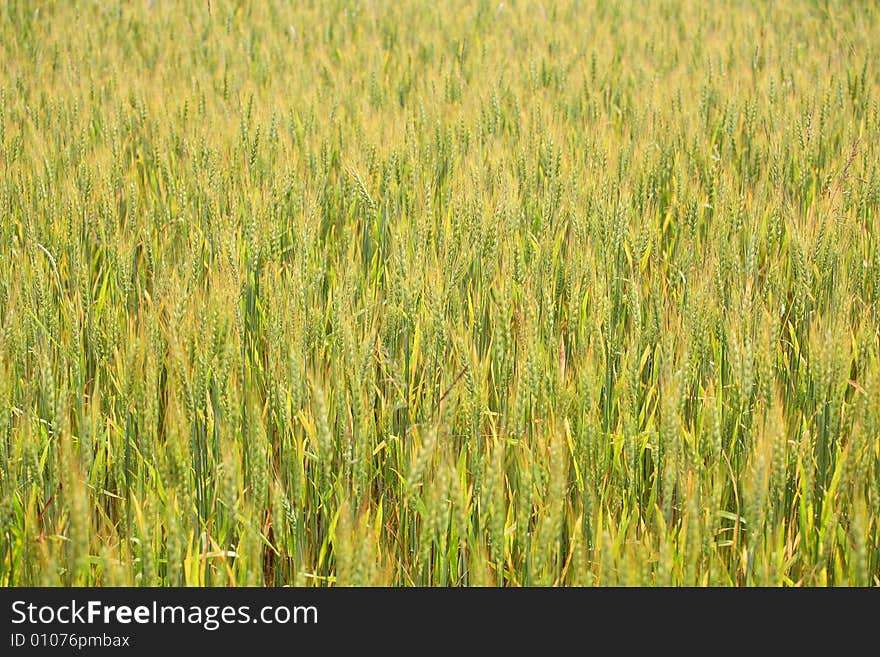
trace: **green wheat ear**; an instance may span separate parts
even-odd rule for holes
[[[721,24],[693,0],[640,9],[597,1],[505,7],[500,14],[456,0],[436,10],[409,0],[360,12],[334,4],[259,3],[243,14],[232,0],[211,0],[211,10],[133,2],[109,13],[100,5],[4,3],[0,12],[0,585],[780,585],[880,584],[880,327],[879,9],[836,6],[833,33],[819,29],[805,1],[768,8],[746,1],[727,8]]]

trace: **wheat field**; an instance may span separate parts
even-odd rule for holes
[[[876,4],[833,0],[778,2],[659,0],[383,2],[379,0],[61,2],[8,0],[0,15],[0,585],[801,586],[880,585],[880,10]]]

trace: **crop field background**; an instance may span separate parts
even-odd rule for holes
[[[878,585],[880,577],[880,12],[873,2],[620,1],[390,2],[7,1],[0,6],[0,585],[710,585]]]

